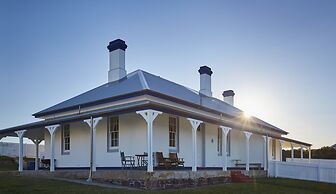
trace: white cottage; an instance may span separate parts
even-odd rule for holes
[[[40,121],[1,130],[0,137],[13,136],[18,136],[21,144],[19,171],[23,171],[22,152],[22,146],[23,138],[30,138],[38,146],[41,141],[45,140],[45,154],[50,160],[50,171],[65,169],[90,168],[93,172],[97,169],[117,169],[122,167],[121,152],[128,156],[134,156],[128,159],[134,160],[134,167],[143,166],[149,173],[157,168],[159,160],[154,153],[161,152],[163,156],[168,158],[170,153],[177,153],[178,157],[184,159],[184,169],[195,171],[202,169],[219,169],[226,170],[242,168],[248,170],[255,168],[267,170],[268,160],[279,160],[283,157],[281,151],[284,146],[290,146],[292,150],[296,146],[310,148],[311,144],[286,138],[287,132],[255,117],[245,118],[242,111],[234,106],[234,92],[230,90],[223,92],[223,99],[217,99],[212,96],[211,83],[212,69],[204,65],[198,70],[200,77],[200,90],[196,91],[160,77],[141,70],[135,71],[127,74],[125,66],[125,51],[127,46],[123,40],[118,39],[109,43],[108,47],[110,59],[107,83],[49,108],[33,114]],[[35,168],[39,167],[37,161]],[[38,149],[36,151],[38,157]]]

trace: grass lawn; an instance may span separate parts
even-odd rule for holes
[[[60,193],[64,194],[71,193],[100,193],[104,194],[113,193],[166,193],[183,193],[187,194],[190,193],[194,194],[203,193],[209,194],[213,193],[234,194],[241,194],[245,193],[258,194],[311,194],[336,194],[336,185],[322,183],[285,179],[257,179],[255,183],[249,184],[231,184],[192,189],[157,191],[133,191],[116,189],[112,189],[78,184],[55,180],[51,180],[45,179],[20,176],[9,176],[0,173],[0,194],[7,193],[13,194],[18,193],[30,193],[34,194],[49,193]]]
[[[15,163],[13,158],[8,157],[4,156],[0,156],[0,171],[9,171],[16,170],[18,169],[18,165]]]

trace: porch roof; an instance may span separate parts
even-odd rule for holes
[[[50,125],[66,123],[76,121],[87,119],[91,117],[97,117],[107,115],[114,115],[127,113],[136,111],[145,108],[150,103],[147,101],[140,101],[138,102],[130,103],[126,105],[115,106],[97,110],[91,111],[84,113],[66,116],[50,119],[43,120],[29,123],[12,127],[0,130],[0,137],[3,136],[17,136],[14,131],[21,130],[26,130],[28,131],[32,129],[45,128],[45,126],[49,126]],[[30,139],[29,135],[25,134],[25,137],[29,137]]]
[[[301,145],[308,146],[309,147],[313,145],[309,143],[307,143],[293,139],[284,137],[280,136],[282,137],[272,137],[278,139],[291,143],[293,143]]]
[[[280,136],[276,136],[271,134],[266,131],[252,131],[248,129],[252,127],[244,128],[248,126],[237,123],[236,124],[230,123],[225,122],[227,121],[202,118],[199,114],[191,115],[185,112],[180,111],[152,102],[148,100],[143,100],[124,105],[112,106],[107,108],[95,110],[79,114],[60,117],[58,118],[51,119],[39,121],[17,126],[1,130],[0,131],[0,136],[16,136],[15,131],[26,129],[25,137],[32,138],[43,139],[43,134],[40,130],[45,128],[45,126],[65,123],[77,121],[86,119],[91,117],[95,117],[113,115],[117,115],[139,111],[137,110],[152,109],[159,110],[169,114],[173,114],[184,117],[190,117],[202,120],[208,123],[228,126],[236,130],[245,131],[250,131],[257,135],[267,135],[272,138],[279,139],[289,142],[298,144],[306,146],[311,146],[311,144],[296,140]],[[39,130],[40,132],[36,131]]]
[[[240,117],[243,113],[243,111],[218,99],[200,94],[199,92],[160,77],[141,70],[137,70],[129,74],[124,78],[117,81],[104,84],[94,89],[77,96],[36,113],[32,116],[39,117],[49,115],[70,110],[80,110],[81,108],[88,107],[104,103],[131,97],[150,93],[152,95],[162,98],[169,98],[169,100],[174,100],[180,103],[211,111],[231,117]],[[264,121],[255,117],[250,119],[257,124],[276,131],[283,134],[288,134],[287,132]]]

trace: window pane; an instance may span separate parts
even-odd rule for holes
[[[62,131],[63,129],[62,134],[63,134],[62,138],[63,146],[63,151],[69,151],[70,149],[70,125],[68,124],[64,125],[63,124]]]
[[[110,117],[109,122],[109,129],[110,143],[110,147],[115,147],[119,146],[119,118],[117,117]]]
[[[169,117],[169,146],[172,147],[176,147],[177,141],[176,134],[177,136],[177,118],[175,117]]]

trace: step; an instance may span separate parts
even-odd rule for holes
[[[232,171],[231,174],[231,181],[235,183],[249,183],[253,182],[251,178],[250,177],[243,174],[239,171]]]

